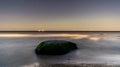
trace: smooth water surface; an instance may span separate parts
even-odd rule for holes
[[[120,33],[111,33],[103,32],[99,33],[91,32],[92,33],[84,32],[85,33],[78,32],[66,33],[62,33],[58,32],[60,33],[0,33],[0,67],[41,67],[48,64],[72,64],[89,63],[95,63],[112,64],[120,64]],[[35,47],[41,42],[46,40],[66,40],[71,41],[76,43],[79,49],[71,52],[65,55],[55,56],[37,56],[34,51]]]

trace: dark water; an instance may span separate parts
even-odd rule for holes
[[[59,33],[61,32],[53,33],[49,33],[31,32],[27,33],[25,32],[19,33],[21,32],[11,33],[2,33],[4,32],[0,33],[0,67],[40,67],[51,64],[73,64],[88,63],[92,63],[115,64],[120,64],[120,33],[118,32],[65,32]],[[66,54],[67,55],[55,56],[37,56],[34,51],[35,47],[41,42],[46,40],[66,40],[71,41],[77,43],[77,45],[79,49],[70,53]]]

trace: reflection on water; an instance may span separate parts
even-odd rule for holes
[[[38,62],[34,63],[28,65],[24,65],[20,67],[39,67],[40,66]]]
[[[0,37],[67,37],[77,39],[79,39],[84,38],[89,36],[87,35],[83,34],[85,35],[81,34],[0,34]]]
[[[51,34],[45,33],[47,34],[39,34],[41,33],[36,34],[32,33],[16,34],[12,33],[14,34],[4,33],[5,34],[0,33],[0,67],[38,67],[43,65],[52,64],[72,64],[89,63],[96,63],[113,64],[120,64],[120,34],[118,33],[100,33],[96,33],[92,32],[94,33],[87,33],[83,34],[79,33],[68,33],[62,34],[64,33]],[[45,40],[49,40],[51,39],[66,40],[71,41],[76,43],[79,49],[70,53],[66,54],[67,55],[55,56],[36,56],[36,54],[34,52],[35,47],[41,42]]]
[[[90,37],[89,39],[95,41],[97,41],[101,38],[97,37]]]
[[[32,35],[26,34],[0,34],[0,37],[28,37]]]

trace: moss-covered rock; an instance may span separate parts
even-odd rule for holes
[[[77,48],[76,44],[68,41],[60,40],[47,40],[49,41],[45,41],[41,43],[37,46],[35,50],[36,54],[47,55],[60,55],[65,54],[73,50],[77,49]]]

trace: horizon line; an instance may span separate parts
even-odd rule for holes
[[[70,30],[72,31],[68,30],[57,30],[59,31],[55,30],[51,30],[45,31],[41,31],[29,30],[22,30],[18,31],[20,30],[16,30],[14,31],[0,31],[1,32],[120,32],[120,31],[106,31],[108,30],[104,31],[95,31],[97,30],[89,31],[84,30],[80,31],[78,30],[74,31],[76,30]]]

